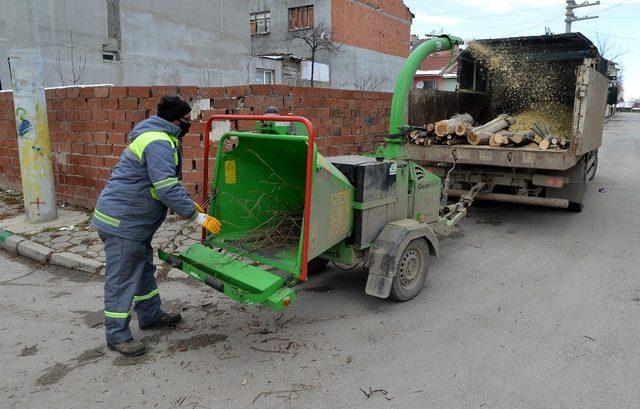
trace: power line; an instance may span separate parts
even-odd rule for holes
[[[621,36],[605,33],[599,32],[599,31],[582,28],[580,29],[582,30],[590,32],[607,37],[611,37],[615,38],[628,40],[633,41],[639,41],[640,43],[640,38],[635,38],[623,36]]]

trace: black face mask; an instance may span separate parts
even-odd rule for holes
[[[180,119],[180,124],[179,126],[181,130],[179,137],[180,138],[184,137],[188,132],[191,126],[191,122],[183,119]]]

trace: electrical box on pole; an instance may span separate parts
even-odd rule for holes
[[[566,26],[565,30],[566,34],[571,32],[571,23],[578,21],[598,18],[598,16],[593,16],[577,17],[573,11],[574,9],[579,8],[599,5],[600,1],[599,0],[593,3],[589,3],[588,1],[582,2],[584,3],[577,4],[575,0],[567,0],[565,19]]]
[[[40,223],[54,220],[58,217],[57,211],[49,130],[43,76],[43,71],[35,4],[34,0],[23,0],[19,1],[10,1],[5,4],[8,43],[10,48],[9,52],[15,116],[26,221],[33,223]]]

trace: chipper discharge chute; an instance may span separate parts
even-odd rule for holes
[[[306,118],[292,116],[229,116],[222,115],[209,118],[205,135],[209,135],[211,121],[232,120],[256,120],[256,132],[227,132],[219,139],[208,213],[220,220],[223,227],[219,235],[207,235],[202,242],[175,256],[160,251],[160,258],[239,302],[263,304],[275,310],[283,309],[295,299],[295,292],[290,288],[300,280],[306,280],[308,261],[351,235],[354,189],[349,180],[321,155],[316,150],[313,127]],[[233,144],[233,149],[224,148]]]
[[[392,102],[387,145],[369,156],[355,155],[325,158],[317,152],[313,127],[306,118],[293,116],[215,115],[208,119],[205,129],[204,201],[209,203],[208,212],[222,222],[221,234],[203,236],[203,240],[180,254],[170,254],[159,250],[160,258],[239,302],[264,305],[276,311],[287,307],[295,298],[293,287],[297,282],[306,280],[308,267],[326,264],[330,260],[345,264],[367,263],[369,272],[365,290],[368,295],[405,301],[415,297],[422,289],[427,273],[429,256],[437,256],[438,243],[434,230],[450,227],[460,220],[482,186],[478,185],[454,205],[441,204],[441,181],[439,177],[411,161],[403,145],[403,134],[413,129],[404,124],[408,95],[413,83],[413,75],[424,58],[432,52],[449,49],[462,41],[454,37],[443,36],[423,43],[409,57],[398,78]],[[211,193],[208,197],[208,167],[209,138],[212,121],[256,121],[255,132],[228,131],[219,139]]]

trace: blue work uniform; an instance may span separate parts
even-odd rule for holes
[[[104,297],[106,338],[108,343],[115,344],[126,341],[132,338],[129,326],[132,302],[135,301],[135,311],[138,317],[139,326],[143,327],[155,323],[164,315],[154,274],[156,269],[153,260],[152,237],[165,219],[168,207],[184,218],[196,219],[198,212],[180,181],[181,153],[179,146],[180,127],[157,116],[152,116],[136,125],[129,135],[130,144],[123,152],[106,186],[98,198],[91,224],[98,229],[100,238],[104,242],[106,259]]]

